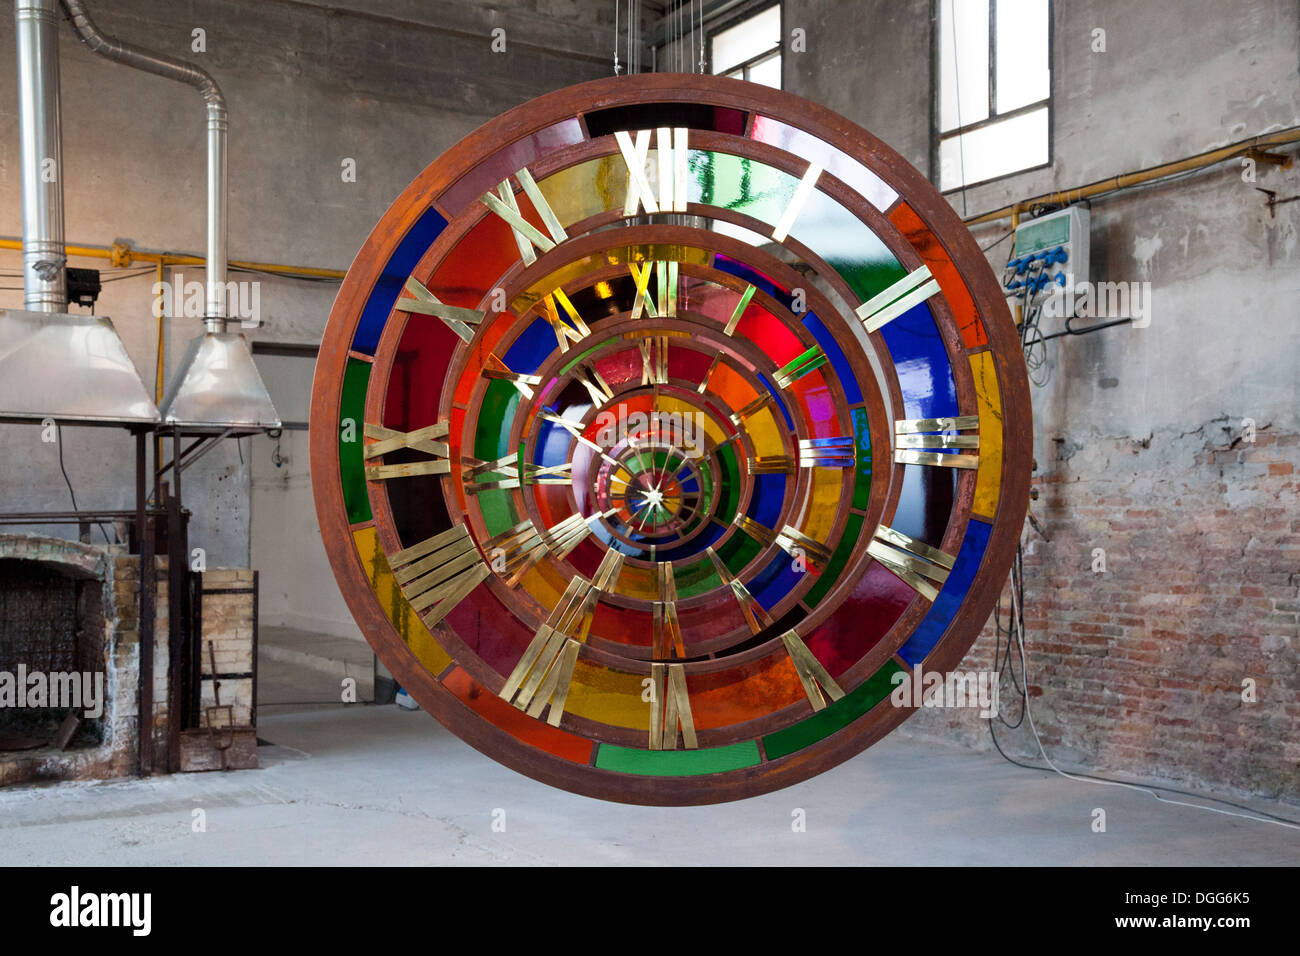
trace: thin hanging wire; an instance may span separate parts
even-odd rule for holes
[[[616,77],[621,72],[619,60],[619,0],[615,0],[614,44],[613,72]]]
[[[699,0],[699,11],[698,15],[700,44],[699,49],[699,72],[703,75],[706,71],[706,66],[705,49],[706,39],[703,25],[704,7],[704,0]]]

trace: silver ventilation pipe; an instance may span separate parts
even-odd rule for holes
[[[160,76],[186,83],[199,91],[207,104],[207,218],[205,326],[208,332],[225,332],[227,274],[227,142],[228,119],[225,99],[217,83],[205,70],[179,59],[131,45],[104,34],[94,25],[80,0],[61,0],[77,33],[92,51],[111,60]],[[38,3],[34,0],[19,0],[19,5],[50,7],[53,1]],[[60,243],[62,238],[60,218]]]
[[[57,36],[58,21],[56,0],[15,0],[18,77],[23,227],[23,271],[26,309],[34,312],[61,313],[67,311],[66,264],[63,204],[59,64]]]

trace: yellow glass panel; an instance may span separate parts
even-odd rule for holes
[[[826,542],[830,536],[839,502],[852,492],[845,485],[846,474],[853,474],[849,469],[809,468],[812,477],[808,508],[800,531],[817,542]]]
[[[668,395],[660,395],[656,404],[656,409],[670,415],[681,414],[686,421],[686,416],[690,416],[690,420],[697,421],[695,417],[698,407],[684,400]],[[715,444],[721,443],[727,436],[719,424],[711,417],[704,415],[701,419],[704,431],[708,439]]]
[[[782,441],[782,431],[778,427],[774,414],[769,407],[765,407],[747,419],[744,424],[753,445],[755,457],[781,456],[785,454],[785,447]]]
[[[650,704],[642,701],[642,679],[639,675],[613,670],[580,657],[576,663],[565,707],[566,712],[614,726],[642,730],[649,728]]]
[[[450,656],[437,642],[423,622],[410,607],[395,579],[387,559],[379,545],[377,533],[373,527],[353,531],[354,543],[366,574],[385,614],[424,667],[434,675],[440,674],[451,662]]]
[[[568,227],[602,212],[622,208],[627,185],[627,171],[620,155],[613,155],[582,163],[559,171],[538,183],[539,188],[563,225]]]
[[[973,507],[974,513],[992,518],[995,514],[998,502],[1002,470],[1003,446],[1002,413],[999,391],[992,352],[986,351],[969,356],[978,400],[979,432],[979,458]]]
[[[546,608],[553,608],[558,604],[568,583],[547,560],[543,561],[529,570],[520,578],[520,587]]]
[[[649,600],[658,600],[659,594],[658,584],[656,575],[648,568],[625,565],[622,570],[617,582],[616,593],[628,597]]]

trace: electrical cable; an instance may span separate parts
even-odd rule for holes
[[[76,500],[75,493],[64,465],[63,452],[63,444],[61,430],[61,423],[56,423],[56,439],[58,447],[58,457],[59,467],[69,492],[74,512],[80,514],[80,510]],[[112,545],[102,522],[96,522],[106,543]]]
[[[1068,779],[1123,788],[1145,793],[1162,802],[1300,830],[1300,822],[1221,798],[1154,784],[1135,784],[1096,775],[1066,772],[1057,767],[1048,756],[1034,722],[1030,700],[1026,652],[1024,645],[1023,606],[1023,555],[1019,547],[1012,566],[1011,581],[1012,613],[1007,633],[1011,639],[1006,650],[1009,660],[1013,642],[1019,650],[1021,678],[1018,688],[1021,699],[1021,718],[1013,726],[998,714],[1004,725],[1015,728],[1026,718],[1041,756],[1048,766],[1039,767],[1013,759],[1002,748],[997,739],[993,721],[989,720],[990,737],[999,754],[1013,765],[1042,772],[1053,772]],[[1161,797],[1156,790],[1218,803],[1246,812],[1242,813]],[[995,645],[995,673],[998,669],[1001,634],[1001,601],[995,607],[995,628],[998,639]],[[1009,670],[1015,686],[1014,667]]]

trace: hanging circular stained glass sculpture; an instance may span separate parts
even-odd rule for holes
[[[907,669],[943,672],[956,666],[986,621],[1012,560],[1026,510],[1031,454],[1028,389],[1016,331],[991,269],[957,216],[929,183],[893,151],[843,118],[789,94],[723,78],[661,73],[596,81],[543,96],[485,125],[427,168],[384,215],[350,268],[324,332],[312,398],[311,467],[322,536],[344,597],[378,656],[423,708],[480,751],[533,778],[585,795],[639,804],[695,804],[743,798],[809,778],[862,750],[909,716],[889,698]]]

